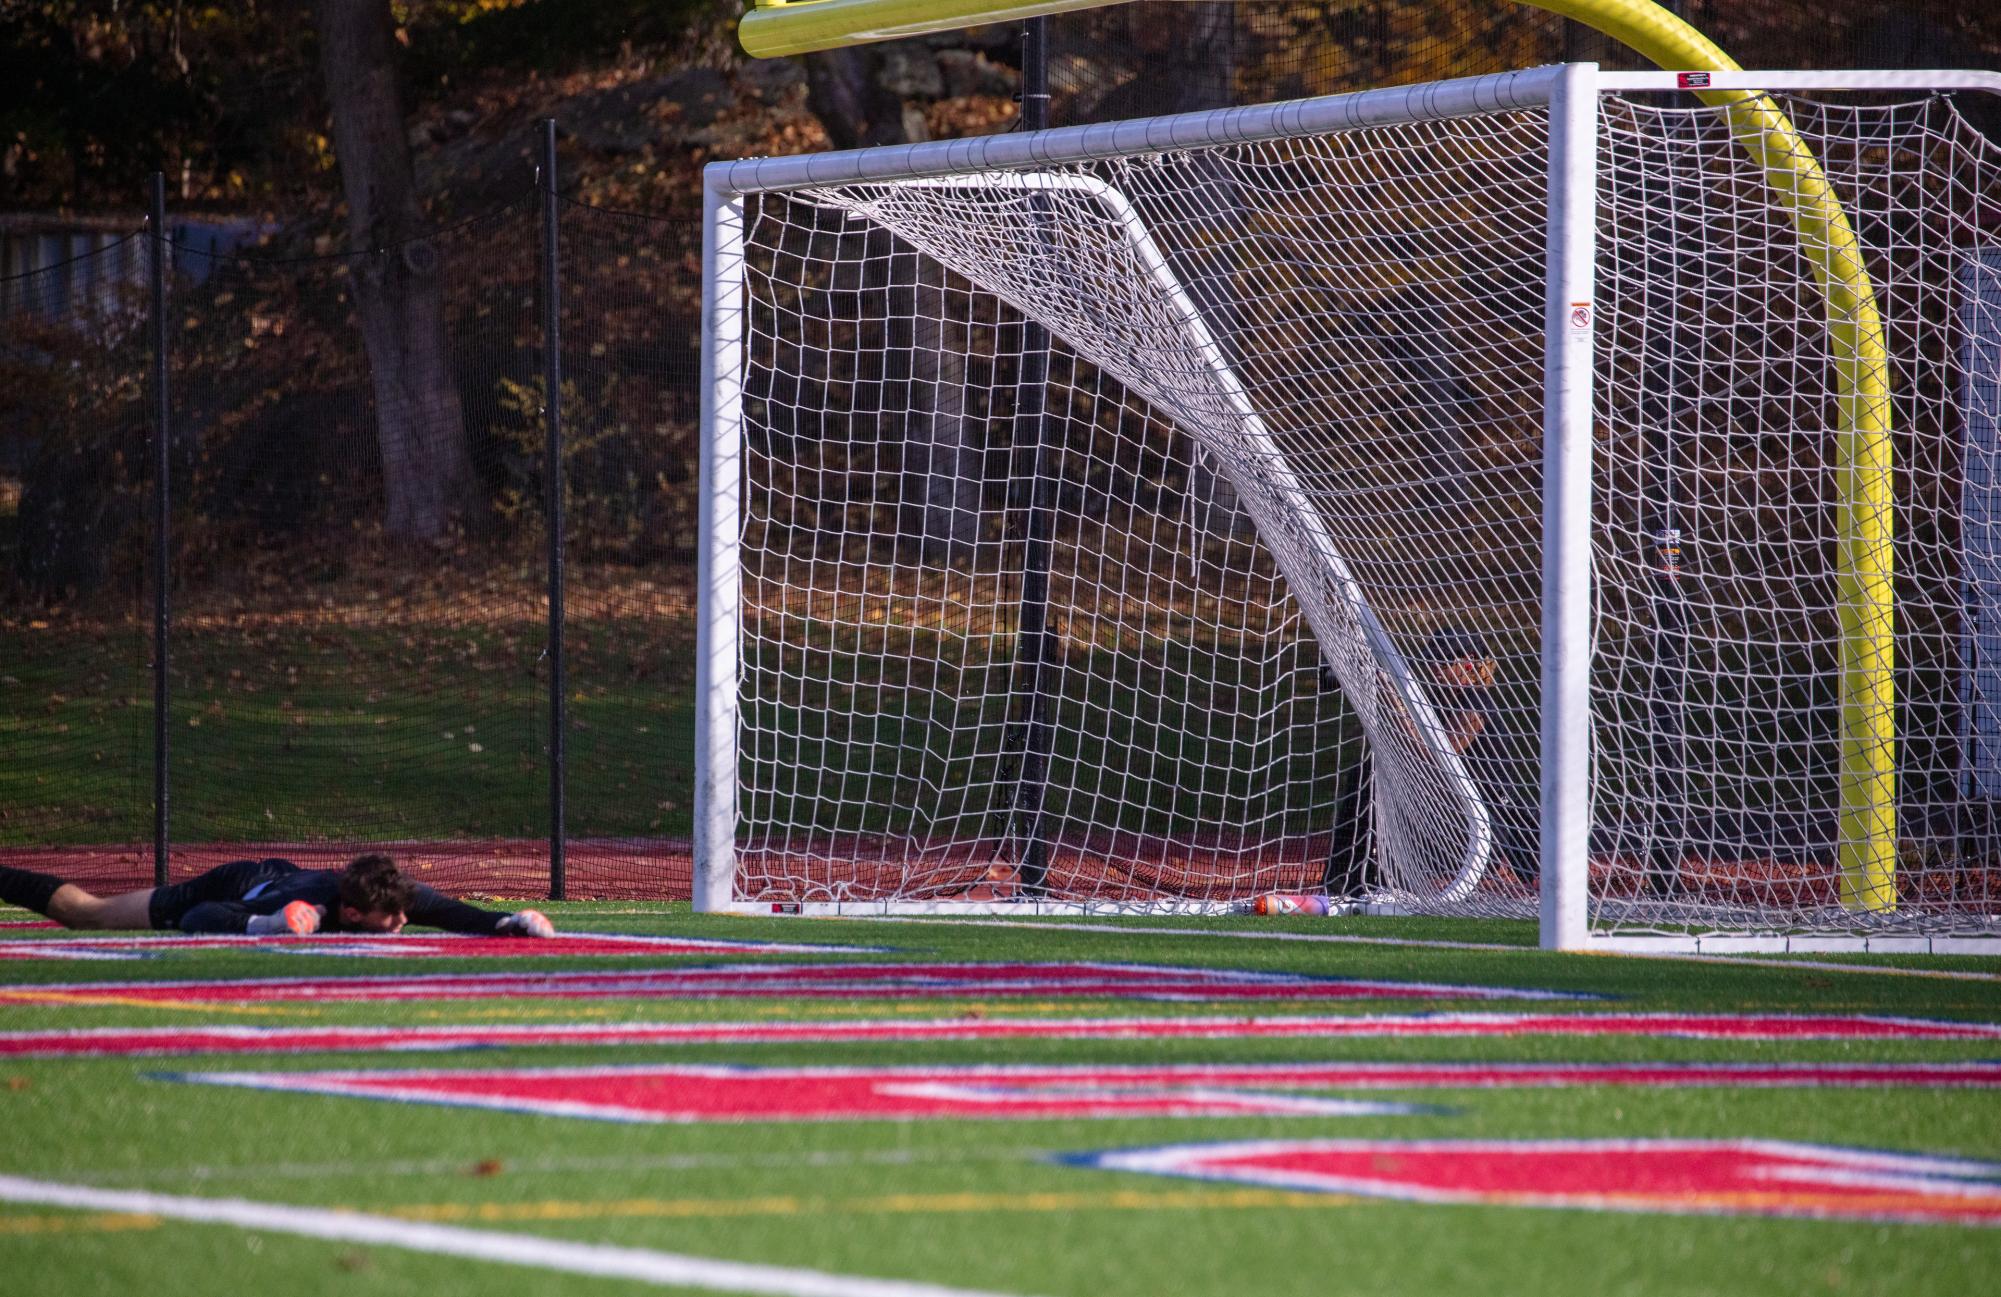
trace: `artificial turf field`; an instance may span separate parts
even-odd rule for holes
[[[211,949],[152,947],[153,958],[0,958],[0,1271],[7,1293],[610,1293],[663,1290],[1061,1294],[1416,1293],[1959,1293],[1988,1291],[2001,1263],[2001,1079],[1986,1075],[2001,1046],[2001,960],[1864,957],[1730,963],[1542,954],[1528,925],[1368,919],[1046,921],[1034,924],[719,919],[669,906],[549,906],[562,930],[866,948],[613,953],[451,958],[450,939],[358,948],[268,941]],[[1989,1025],[1968,1039],[1910,1038],[1908,1023],[1701,1039],[1657,1016],[1612,1035],[1500,1031],[1522,1015],[1862,1016]],[[464,1028],[479,1049],[323,1048],[307,1033],[340,1027]],[[989,1037],[1019,1021],[1140,1032],[1160,1018],[1204,1018],[1208,1034],[1173,1039]],[[1507,1064],[1681,1064],[1561,1086],[1508,1084]],[[643,1023],[680,1039],[514,1044],[529,1029],[609,1029]],[[122,1037],[94,1031],[56,1049],[37,1033],[144,1028],[143,1054],[89,1054]],[[232,1028],[239,1052],[181,1052],[163,1032]],[[1166,1147],[1155,1172],[1091,1165],[1097,1154]],[[797,1032],[846,1022],[909,1039],[811,1039]],[[79,934],[8,926],[3,942],[73,942]],[[397,998],[342,999],[342,983],[391,987]],[[579,975],[660,973],[663,990]],[[1285,1020],[1286,1036],[1239,1035],[1249,1019]],[[1240,1155],[1258,1174],[1193,1179]],[[852,965],[811,990],[796,970]],[[429,999],[428,977],[470,978]],[[726,1041],[685,1026],[734,1023]],[[1405,1073],[1366,1065],[1460,1064]],[[1743,1065],[1722,1080],[1691,1065]],[[1892,1068],[1852,1085],[1858,1064]],[[1903,1076],[1915,1064],[1976,1064]],[[1586,1157],[1551,1171],[1535,1157]]]

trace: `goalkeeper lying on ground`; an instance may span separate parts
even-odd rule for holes
[[[221,865],[182,883],[102,897],[44,873],[0,866],[0,899],[42,914],[70,928],[95,930],[176,929],[191,933],[309,934],[318,931],[394,934],[410,923],[475,935],[553,936],[553,924],[535,909],[500,913],[466,904],[404,877],[388,855],[368,854],[355,859],[343,870],[306,870],[284,859],[241,860]]]
[[[1495,691],[1499,663],[1478,632],[1445,628],[1434,633],[1417,656],[1424,669],[1426,690],[1434,702],[1450,748],[1461,755],[1487,806],[1494,858],[1510,866],[1517,880],[1530,891],[1537,890],[1540,867],[1539,808],[1524,793],[1518,772],[1510,771],[1505,751],[1495,751],[1492,738],[1483,753],[1479,740],[1489,731],[1498,711]],[[1382,884],[1368,830],[1373,823],[1371,771],[1359,757],[1343,774],[1337,797],[1334,832],[1323,873],[1322,886],[1331,898],[1363,898]],[[1414,742],[1417,730],[1385,680],[1386,701],[1404,720],[1402,735]],[[1395,741],[1395,731],[1386,731],[1384,738]]]

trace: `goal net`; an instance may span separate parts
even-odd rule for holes
[[[1975,655],[1995,477],[1994,357],[2001,352],[1996,153],[1931,86],[1775,95],[1755,114],[1696,105],[1665,80],[1544,71],[1110,126],[711,167],[698,904],[763,909],[997,906],[1227,909],[1271,893],[1321,893],[1402,912],[1544,916],[1546,940],[1993,937],[2001,895],[1980,736],[1992,694]]]

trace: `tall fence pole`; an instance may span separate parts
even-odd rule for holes
[[[1053,645],[1047,626],[1049,584],[1053,545],[1056,486],[1045,410],[1050,338],[1042,325],[1031,320],[1024,325],[1020,392],[1015,435],[1031,445],[1026,543],[1019,609],[1017,662],[1025,666],[1029,689],[1018,729],[1022,754],[1014,802],[1014,832],[1020,845],[1017,868],[1021,894],[1027,897],[1044,896],[1050,848],[1045,809],[1048,769],[1053,743],[1053,703],[1051,698]],[[1042,130],[1048,126],[1047,19],[1034,16],[1023,23],[1021,126],[1028,131]],[[1047,220],[1046,199],[1032,198],[1038,220]]]
[[[153,410],[153,565],[154,599],[153,669],[154,703],[154,842],[153,877],[155,887],[167,885],[169,878],[169,743],[168,734],[170,595],[170,417],[166,306],[166,279],[170,248],[165,223],[165,174],[155,171],[150,181],[149,258],[152,360],[151,395]]]
[[[566,677],[564,647],[564,493],[561,409],[560,291],[555,119],[543,119],[539,176],[542,204],[542,315],[545,395],[548,555],[548,639],[550,704],[549,757],[550,787],[549,894],[552,901],[566,898]]]

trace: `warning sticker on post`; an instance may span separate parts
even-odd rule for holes
[[[1570,303],[1568,318],[1569,328],[1574,332],[1588,332],[1592,325],[1592,305],[1588,300]]]

